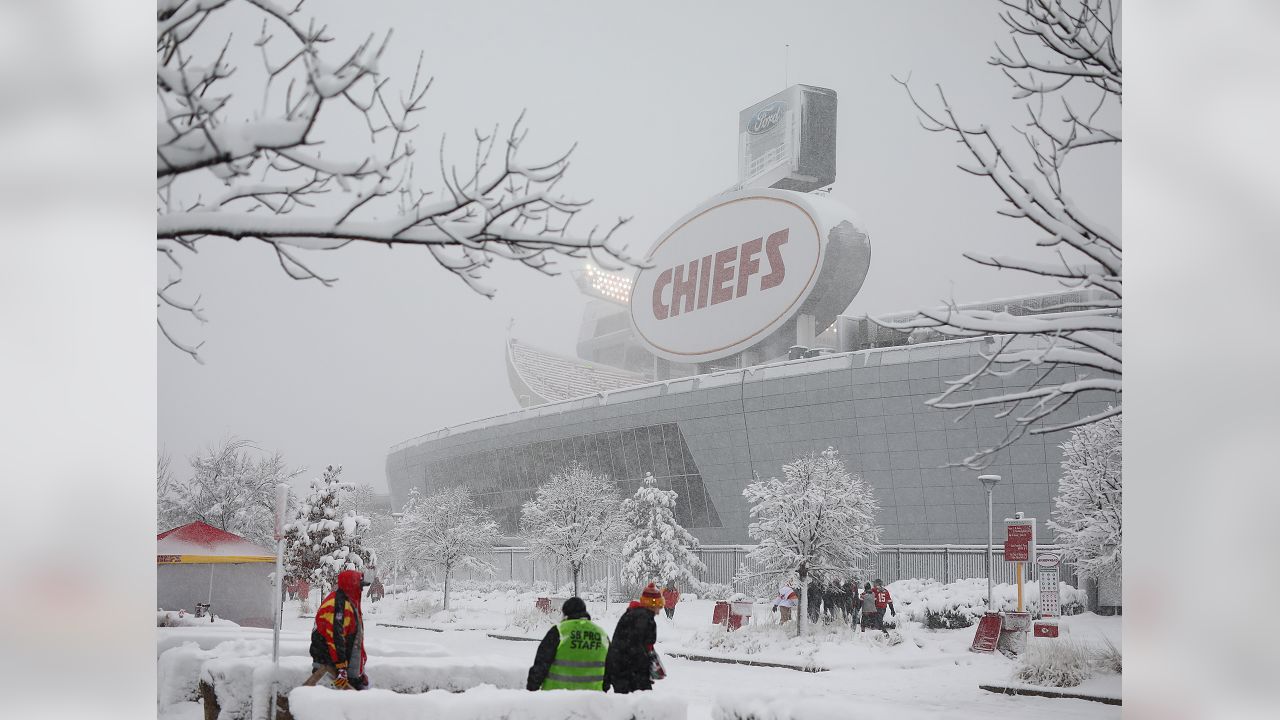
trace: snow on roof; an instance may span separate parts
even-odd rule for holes
[[[254,544],[235,534],[221,530],[201,521],[196,521],[157,534],[157,555],[243,556],[274,556],[274,552]]]
[[[520,382],[545,402],[555,402],[618,389],[648,382],[648,378],[642,375],[611,367],[578,359],[563,357],[513,340],[509,340],[508,359],[509,366],[518,376]],[[514,388],[519,395],[521,388]]]
[[[833,353],[795,360],[786,360],[738,369],[721,370],[713,373],[649,382],[606,392],[593,392],[579,397],[536,405],[431,431],[392,445],[388,452],[393,453],[427,442],[459,433],[479,430],[525,419],[575,411],[583,408],[687,392],[714,387],[811,374],[839,368],[851,368],[905,363],[913,361],[958,357],[980,356],[984,345],[992,336],[963,338],[953,338],[907,346],[872,348],[843,353]],[[1017,349],[1034,340],[1015,338],[1008,349]]]

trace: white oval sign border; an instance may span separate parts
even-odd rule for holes
[[[818,244],[817,258],[803,287],[793,300],[775,317],[748,336],[718,347],[697,352],[680,352],[671,350],[652,341],[641,330],[635,316],[636,299],[640,275],[651,268],[640,270],[633,285],[633,294],[628,313],[636,335],[651,352],[670,361],[686,363],[708,362],[735,354],[766,338],[784,324],[814,291],[819,273],[825,259],[828,239],[823,236],[817,219],[818,211],[807,202],[796,202],[804,199],[803,194],[787,191],[753,189],[717,199],[713,204],[704,203],[682,218],[659,239],[646,255],[646,261],[650,261],[663,245],[692,221],[714,210],[739,202],[758,200],[767,200],[784,203],[797,209],[809,220]]]

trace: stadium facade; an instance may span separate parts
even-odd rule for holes
[[[517,534],[520,507],[552,473],[575,461],[616,481],[622,494],[632,493],[649,472],[660,486],[678,491],[677,519],[706,544],[748,543],[749,510],[741,491],[753,478],[780,475],[782,466],[804,453],[835,447],[876,491],[886,544],[986,543],[986,496],[974,470],[948,466],[1001,441],[1012,428],[1012,420],[995,417],[995,409],[978,409],[966,415],[932,408],[924,403],[941,392],[945,383],[978,369],[992,340],[981,338],[858,350],[644,384],[541,405],[432,432],[393,447],[386,462],[392,496],[401,503],[412,486],[428,490],[465,484],[494,512],[506,535]],[[1061,473],[1061,444],[1067,432],[1022,437],[1002,453],[987,471],[1005,478],[994,490],[995,518],[1010,517],[1016,510],[1046,520]],[[1026,389],[1039,374],[1024,369],[1002,379],[984,377],[973,392],[993,394]],[[1102,392],[1092,399],[1070,401],[1062,409],[1063,421],[1096,413],[1117,400]],[[1046,382],[1074,379],[1076,368],[1052,369]],[[1042,543],[1052,537],[1042,524]]]
[[[391,447],[385,468],[394,503],[402,505],[412,487],[427,492],[464,484],[492,511],[507,536],[517,536],[520,508],[550,476],[575,462],[612,479],[626,496],[648,475],[678,493],[676,518],[705,544],[748,544],[749,509],[741,492],[753,479],[781,475],[783,465],[804,454],[832,447],[876,490],[885,544],[974,544],[987,542],[987,496],[974,471],[955,465],[978,450],[999,445],[1017,426],[995,406],[962,413],[926,405],[952,382],[982,368],[1000,336],[949,339],[930,329],[898,331],[865,317],[841,315],[858,293],[870,267],[870,240],[850,211],[819,190],[834,181],[834,167],[814,160],[834,155],[835,93],[807,86],[795,86],[741,113],[739,185],[688,212],[654,243],[641,270],[626,274],[588,264],[574,275],[588,301],[574,359],[509,338],[505,347],[509,384],[522,409],[430,432]],[[1045,524],[1058,484],[1064,431],[1022,437],[996,455],[987,472],[1003,476],[993,495],[996,519],[1018,512],[1040,519],[1040,542],[1053,540]],[[1097,374],[1097,370],[1062,365],[982,377],[955,400],[1002,394]],[[1015,315],[1102,312],[1098,290],[1007,299],[967,306]],[[1067,400],[1054,419],[1062,423],[1094,414],[1119,401],[1113,393],[1097,391]],[[907,321],[913,312],[887,318]]]

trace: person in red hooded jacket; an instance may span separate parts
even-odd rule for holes
[[[334,688],[363,690],[369,682],[364,670],[367,658],[363,641],[363,623],[360,604],[362,588],[369,585],[358,570],[344,570],[338,576],[336,589],[324,598],[316,615],[311,638],[310,652],[315,673],[324,672],[334,677]]]

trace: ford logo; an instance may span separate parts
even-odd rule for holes
[[[756,113],[747,124],[747,133],[755,135],[762,134],[771,130],[779,124],[786,107],[786,103],[782,101],[776,101],[767,105]]]

